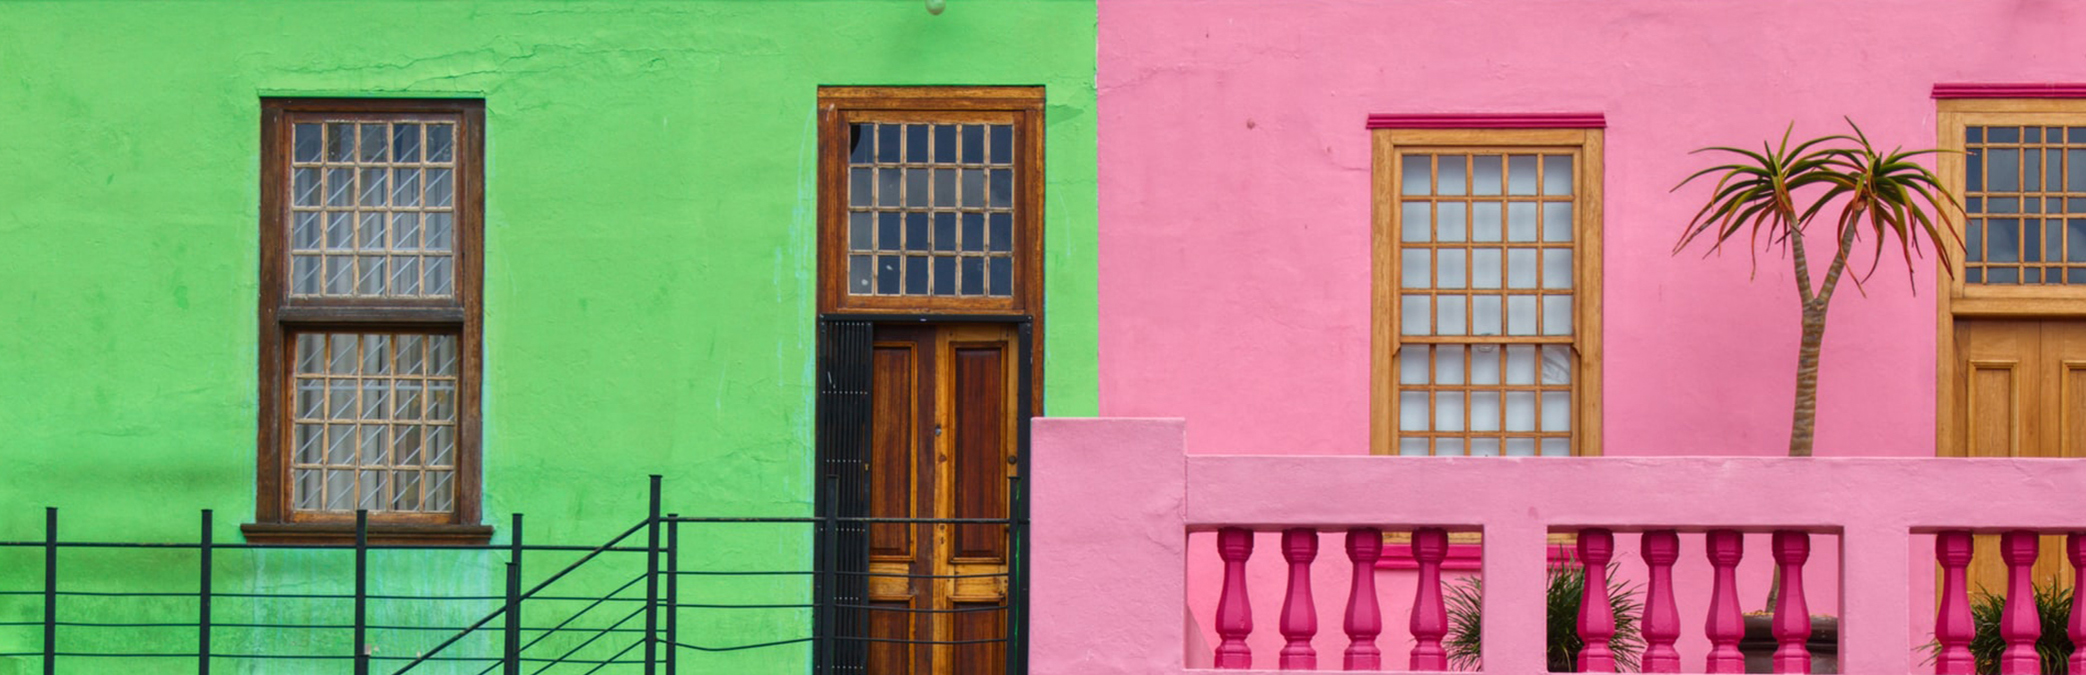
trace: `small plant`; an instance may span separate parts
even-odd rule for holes
[[[1577,660],[1585,645],[1577,633],[1577,621],[1586,578],[1585,567],[1575,559],[1567,558],[1548,565],[1546,585],[1547,663],[1550,672],[1572,672],[1577,670]],[[1450,626],[1444,644],[1451,666],[1463,670],[1478,670],[1482,664],[1482,578],[1469,576],[1451,583],[1445,598]],[[1638,624],[1642,609],[1636,584],[1618,584],[1609,588],[1610,608],[1615,620],[1615,632],[1609,643],[1620,671],[1636,671],[1639,667],[1639,657],[1644,646]],[[1614,580],[1617,566],[1610,564],[1609,579]]]
[[[2073,602],[2073,589],[2058,587],[2053,581],[2035,585],[2034,593],[2041,629],[2035,648],[2040,658],[2040,672],[2044,675],[2066,675],[2068,659],[2074,650],[2074,644],[2067,635],[2067,623]],[[1997,675],[2005,643],[2000,634],[2000,622],[2006,599],[1980,588],[1973,596],[1971,608],[1975,632],[1969,647],[1975,662],[1975,672],[1981,675]],[[1931,642],[1925,647],[1929,653],[1928,663],[1939,653],[1939,642]]]

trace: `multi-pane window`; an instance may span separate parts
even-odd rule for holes
[[[2086,284],[2086,126],[2063,126],[2036,124],[1966,124],[1960,129],[1965,153],[1963,160],[1964,252],[1964,281],[1969,284],[2002,285],[2045,285]]]
[[[1593,437],[1582,425],[1596,406],[1586,397],[1599,389],[1582,380],[1597,379],[1597,317],[1586,303],[1598,301],[1598,187],[1598,131],[1454,133],[1378,130],[1378,379],[1375,389],[1379,452],[1408,455],[1557,456],[1594,453]],[[1520,140],[1577,140],[1575,143],[1516,143]]]
[[[477,405],[481,270],[480,223],[482,104],[476,101],[267,99],[264,103],[262,255],[262,435],[257,523],[248,527],[248,537],[314,537],[274,526],[339,524],[366,510],[379,525],[412,524],[421,538],[478,537]]]
[[[820,89],[820,308],[827,312],[903,313],[1030,314],[1041,307],[1041,89],[1028,87],[830,87]]]

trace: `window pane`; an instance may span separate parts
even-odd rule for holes
[[[297,380],[293,391],[290,465],[291,475],[316,477],[291,481],[292,503],[307,511],[347,512],[359,508],[381,511],[444,512],[454,503],[390,497],[404,484],[389,467],[419,463],[429,456],[453,464],[460,380],[456,336],[376,333],[295,334]],[[423,453],[423,439],[431,439],[434,456]]]
[[[454,296],[451,274],[456,181],[459,169],[451,124],[401,121],[389,123],[333,122],[295,125],[294,162],[325,161],[324,166],[292,166],[287,184],[294,228],[290,245],[296,250],[325,249],[353,255],[294,264],[288,285],[292,295],[325,298],[438,298]],[[430,273],[429,283],[422,283],[421,271]]]

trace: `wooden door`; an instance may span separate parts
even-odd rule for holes
[[[878,326],[873,344],[872,403],[869,500],[872,517],[939,519],[975,518],[998,519],[1008,516],[1008,479],[1015,473],[1019,342],[1014,328],[1003,325]],[[1006,635],[1008,530],[1004,525],[925,523],[871,525],[870,538],[869,628],[868,671],[871,675],[995,675],[1004,672],[1004,646],[990,642]]]
[[[1954,427],[1963,431],[1942,448],[1943,456],[2086,458],[2086,320],[1957,320],[1956,329],[1957,361],[1954,400],[1961,402]],[[2006,570],[1998,555],[1998,535],[1980,535],[1970,570],[1971,586],[2003,595]],[[2038,582],[2055,578],[2060,585],[2069,585],[2071,566],[2064,558],[2061,536],[2045,536],[2033,572]]]

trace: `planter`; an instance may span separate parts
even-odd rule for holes
[[[1769,614],[1748,614],[1743,617],[1745,633],[1738,647],[1744,656],[1746,673],[1773,673],[1772,658],[1777,646],[1772,630],[1773,615]],[[1819,674],[1838,673],[1838,625],[1836,616],[1811,616],[1811,632],[1806,645],[1812,660],[1812,673]]]

